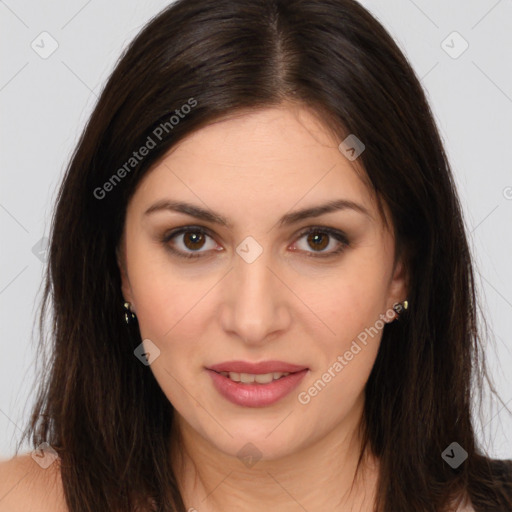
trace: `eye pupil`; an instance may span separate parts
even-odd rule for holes
[[[328,237],[326,234],[319,232],[313,232],[308,235],[308,242],[309,244],[312,240],[315,245],[313,248],[321,250],[325,248],[328,244]],[[320,241],[320,245],[318,245],[319,240]],[[322,239],[324,243],[322,245]]]
[[[188,249],[200,249],[204,243],[204,236],[202,233],[194,232],[187,232],[184,236],[184,242]],[[189,240],[190,241],[192,245],[189,244]]]

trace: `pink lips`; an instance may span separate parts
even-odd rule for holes
[[[224,398],[237,405],[248,407],[264,407],[274,404],[289,394],[300,382],[308,372],[308,368],[279,361],[266,361],[258,363],[252,363],[241,361],[231,361],[210,366],[207,370],[211,377],[215,388]],[[278,372],[284,373],[290,374],[266,384],[252,383],[238,383],[218,372],[229,372],[255,374],[262,374]]]
[[[229,361],[210,366],[208,369],[218,372],[230,372],[254,374],[262,374],[274,372],[289,373],[294,373],[306,369],[306,366],[300,366],[278,361],[265,361],[258,363],[252,363],[241,361]]]

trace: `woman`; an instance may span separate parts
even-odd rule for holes
[[[122,57],[104,89],[72,159],[60,191],[54,219],[42,320],[51,299],[54,316],[51,351],[29,429],[35,452],[4,465],[4,510],[21,507],[20,493],[30,486],[34,510],[105,511],[154,510],[170,511],[295,510],[422,511],[503,511],[512,509],[512,461],[489,460],[477,442],[471,416],[472,379],[482,391],[485,369],[476,320],[472,267],[460,207],[447,159],[422,88],[409,64],[383,27],[353,0],[183,0],[171,5],[144,28]]]

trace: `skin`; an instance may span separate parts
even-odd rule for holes
[[[382,332],[374,335],[332,380],[306,404],[300,403],[297,395],[312,386],[347,351],[359,334],[387,313],[386,322],[395,320],[388,314],[394,304],[406,298],[405,273],[401,261],[395,262],[393,233],[386,229],[371,193],[354,166],[338,149],[339,141],[322,124],[315,113],[304,107],[287,104],[231,117],[198,130],[180,142],[144,176],[128,206],[124,230],[118,254],[123,294],[138,318],[142,339],[149,339],[161,352],[149,367],[178,414],[176,427],[182,436],[181,455],[170,449],[187,507],[203,512],[227,510],[265,511],[271,507],[280,511],[355,510],[371,510],[378,470],[378,461],[368,453],[361,476],[350,493],[360,447],[358,429],[364,404],[364,388],[376,357]],[[272,406],[252,408],[231,404],[217,392],[205,367],[233,359],[250,361],[279,360],[308,367],[309,372],[296,390]],[[369,214],[350,209],[336,211],[283,227],[276,224],[283,214],[343,198],[363,206]],[[227,217],[231,228],[166,209],[145,215],[146,210],[161,199],[187,202]],[[334,237],[324,234],[319,243],[300,233],[309,227],[331,227],[346,234],[349,243],[340,254],[323,257],[314,255],[332,253],[341,245]],[[235,250],[248,235],[254,238],[264,251],[254,262],[248,264]],[[245,466],[236,453],[249,442],[256,447],[262,458],[252,467]],[[190,231],[164,243],[161,238],[172,229],[191,225]],[[185,253],[200,253],[201,257],[188,259],[172,254],[166,246]],[[202,242],[190,239],[200,226],[209,231]]]
[[[302,511],[371,511],[380,463],[369,453],[351,491],[360,442],[357,432],[364,403],[364,389],[380,343],[380,334],[373,336],[332,381],[305,406],[297,396],[324,375],[366,327],[372,327],[393,305],[406,297],[406,277],[401,261],[394,262],[394,240],[378,215],[374,200],[353,166],[337,149],[339,142],[309,110],[286,105],[218,122],[193,134],[176,146],[141,182],[127,209],[125,229],[118,253],[124,296],[138,317],[142,337],[151,339],[161,351],[149,367],[176,410],[176,426],[183,442],[169,449],[188,512],[237,511]],[[275,359],[308,366],[309,373],[299,388],[273,406],[251,409],[233,405],[217,394],[204,367],[231,359],[258,361]],[[67,512],[58,460],[44,470],[28,454],[0,461],[0,512]],[[211,251],[211,258],[186,260],[170,255],[158,239],[163,231],[189,225],[209,227],[215,236],[199,251]],[[312,226],[329,226],[347,232],[349,247],[333,258],[308,258],[305,254],[319,249],[298,236],[305,227]],[[219,212],[231,221],[233,228],[222,228],[178,213],[162,212],[147,217],[143,212],[161,198],[179,199]],[[285,213],[341,197],[364,205],[371,217],[348,210],[331,213],[281,229],[275,223]],[[249,234],[263,247],[263,253],[250,265],[234,251]],[[237,456],[238,450],[251,441],[262,456],[252,467],[245,466]],[[338,246],[333,239],[324,251],[331,252]],[[180,235],[177,247],[186,250]],[[474,511],[461,505],[457,512]]]
[[[60,473],[60,463],[58,458],[49,465],[40,466],[29,453],[6,460],[0,460],[0,512],[68,512],[65,499]]]

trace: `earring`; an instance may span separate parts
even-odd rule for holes
[[[124,315],[126,324],[129,325],[136,317],[134,313],[131,310],[130,306],[131,306],[129,302],[125,302],[124,305],[125,311]]]
[[[397,319],[401,318],[400,317],[400,315],[403,311],[407,311],[408,307],[408,302],[409,301],[405,300],[401,303],[396,303],[393,305],[393,309],[397,315]]]

